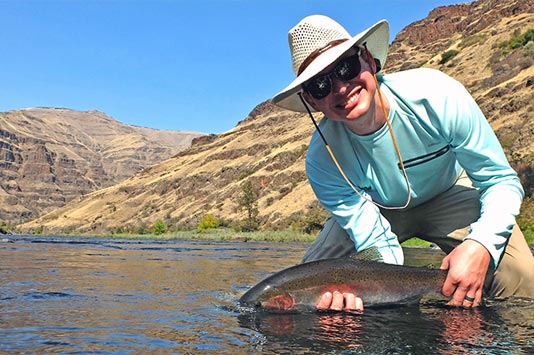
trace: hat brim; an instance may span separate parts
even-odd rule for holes
[[[352,47],[358,45],[365,43],[367,48],[376,59],[378,59],[383,67],[385,63],[389,46],[389,25],[386,20],[382,20],[345,42],[330,49],[319,56],[290,84],[272,98],[272,102],[277,106],[294,111],[305,113],[306,109],[297,94],[301,91],[302,84],[309,80],[329,66],[339,58]]]

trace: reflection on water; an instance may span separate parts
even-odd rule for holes
[[[226,353],[305,354],[345,353],[360,354],[534,354],[534,301],[528,300],[494,301],[476,311],[445,307],[441,301],[427,299],[419,306],[392,308],[367,309],[363,314],[314,313],[281,315],[256,313],[240,314],[235,306],[238,298],[249,287],[271,273],[299,262],[308,245],[293,243],[258,243],[175,241],[144,241],[78,238],[28,237],[18,236],[0,244],[0,353],[81,353],[123,354],[138,353],[169,354],[222,354]],[[442,254],[426,249],[422,257],[415,258],[412,251],[407,251],[407,260],[413,265],[439,264]]]
[[[518,327],[513,321],[503,319],[495,308],[487,307],[470,310],[446,307],[442,305],[426,303],[422,305],[398,308],[367,309],[363,314],[332,313],[300,314],[265,314],[241,315],[239,318],[241,326],[253,329],[264,338],[256,344],[256,351],[266,346],[282,349],[292,349],[293,353],[305,348],[307,354],[311,348],[316,354],[335,353],[366,354],[531,354],[534,349],[532,342],[532,321],[534,314],[531,301],[529,301],[530,317],[521,317],[527,322]],[[515,307],[519,304],[504,304],[500,307]],[[523,334],[518,334],[516,329],[524,327]]]

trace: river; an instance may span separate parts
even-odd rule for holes
[[[534,354],[534,299],[512,299],[504,301],[489,301],[478,309],[447,308],[440,299],[426,299],[420,305],[365,310],[363,314],[336,313],[278,314],[252,314],[239,312],[236,301],[248,288],[273,272],[298,263],[308,245],[297,243],[169,241],[40,236],[10,236],[0,242],[0,354],[335,354]],[[439,251],[407,249],[406,260],[413,265],[438,264],[441,257]]]

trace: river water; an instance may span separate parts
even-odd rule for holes
[[[426,299],[420,305],[366,310],[363,314],[333,313],[282,314],[240,313],[236,306],[238,298],[251,286],[273,272],[298,263],[306,248],[307,244],[244,242],[168,241],[28,236],[10,236],[0,242],[0,354],[335,354],[534,354],[534,299],[517,299],[502,301],[488,301],[486,305],[474,310],[445,307],[441,299]],[[431,250],[417,251],[418,259],[413,249],[408,249],[406,259],[413,265],[438,264],[442,254]]]

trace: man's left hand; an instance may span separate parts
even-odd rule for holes
[[[491,258],[489,253],[484,246],[473,240],[468,239],[463,242],[444,258],[440,268],[449,270],[442,289],[443,296],[452,297],[448,304],[453,306],[476,307],[481,304],[484,284],[485,279]]]

